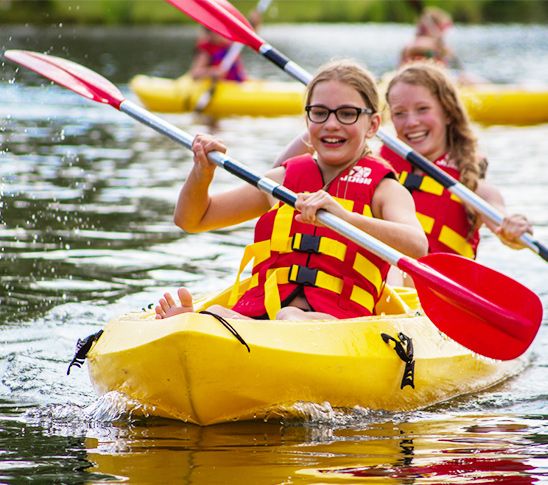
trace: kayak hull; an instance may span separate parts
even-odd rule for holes
[[[229,81],[221,81],[217,83],[210,102],[203,113],[213,117],[242,116],[277,116],[303,114],[304,86],[295,82],[250,80],[240,83]],[[530,125],[548,122],[548,87],[531,88],[512,85],[483,84],[460,88],[461,98],[471,118],[481,124]],[[130,87],[146,108],[153,111],[171,113],[193,111],[202,94],[210,89],[212,81],[206,80],[195,81],[187,74],[177,79],[171,79],[139,75],[130,80]]]
[[[461,87],[459,91],[470,118],[477,122],[488,125],[500,124],[519,125],[534,125],[548,122],[548,88],[530,88],[508,85],[498,85],[489,84],[475,86]]]
[[[99,395],[115,390],[140,403],[144,413],[205,425],[236,420],[276,419],[298,415],[298,403],[328,403],[335,408],[361,407],[374,410],[407,411],[421,408],[465,394],[485,389],[519,371],[519,361],[498,361],[482,357],[466,349],[440,333],[427,317],[408,308],[406,313],[342,320],[318,321],[276,321],[228,320],[249,347],[249,351],[228,329],[212,316],[198,313],[189,313],[155,321],[151,311],[129,314],[111,321],[88,355],[90,378]],[[413,349],[411,362],[405,362],[394,349],[404,336],[411,340]]]
[[[302,114],[304,107],[304,88],[301,84],[276,81],[249,80],[242,83],[231,81],[220,81],[215,85],[210,102],[202,113],[214,117],[239,116],[280,116]],[[210,80],[193,80],[190,76],[186,75],[174,80],[162,78],[139,75],[130,80],[130,87],[147,109],[159,112],[186,112],[193,111],[202,95],[210,90],[212,84]]]

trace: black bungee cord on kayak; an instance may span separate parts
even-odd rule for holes
[[[104,330],[99,330],[98,332],[82,339],[78,339],[76,346],[76,352],[67,369],[67,375],[70,375],[70,371],[73,366],[80,368],[84,363],[86,357],[94,342],[98,341]],[[210,315],[220,322],[239,342],[246,347],[247,351],[250,352],[249,346],[241,336],[227,320],[219,315],[205,310],[199,312],[199,313]],[[147,307],[149,308],[154,304],[151,304]]]
[[[67,375],[69,375],[72,366],[75,366],[79,368],[83,365],[86,357],[94,342],[98,340],[102,334],[104,330],[99,330],[98,332],[87,337],[83,339],[78,339],[76,346],[76,350],[75,354],[68,367],[67,371]]]
[[[245,341],[229,322],[224,318],[214,313],[210,312],[206,310],[203,310],[198,313],[209,315],[213,317],[219,321],[240,343],[246,347],[248,352],[250,352],[250,349],[248,345]]]
[[[385,333],[381,333],[381,337],[385,343],[394,342],[394,350],[400,358],[405,364],[405,366],[400,388],[401,389],[408,385],[414,389],[414,366],[415,368],[414,353],[412,339],[401,332],[398,335],[399,340]]]

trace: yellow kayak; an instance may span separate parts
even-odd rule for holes
[[[241,83],[230,81],[220,81],[217,85],[210,103],[203,113],[215,117],[222,117],[236,115],[263,116],[277,116],[301,114],[303,110],[304,88],[300,83],[292,82],[251,80]],[[460,88],[461,97],[472,119],[480,123],[489,124],[527,125],[548,122],[548,87],[532,88],[510,85],[483,84]],[[147,109],[159,112],[178,112],[193,111],[202,94],[210,89],[211,84],[209,80],[194,81],[188,74],[176,79],[169,79],[139,75],[130,80],[130,87]]]
[[[279,116],[301,114],[303,110],[304,98],[304,87],[298,83],[257,80],[250,80],[241,83],[233,81],[219,81],[216,85],[210,102],[203,113],[213,117],[223,117],[236,115],[249,116]],[[130,87],[147,109],[159,112],[180,112],[193,111],[200,97],[211,88],[211,80],[193,80],[189,75],[185,75],[175,80],[141,75],[137,75],[130,82]]]
[[[115,319],[107,324],[103,333],[88,353],[89,371],[92,383],[99,394],[116,391],[139,403],[140,412],[202,425],[239,420],[249,420],[299,416],[299,402],[328,403],[335,408],[352,408],[356,406],[374,410],[405,411],[421,408],[465,394],[480,391],[520,371],[524,361],[498,361],[479,356],[440,333],[429,319],[417,310],[418,300],[414,289],[386,289],[376,309],[376,316],[344,320],[312,321],[280,321],[228,320],[228,326],[208,314],[188,313],[156,321],[152,312],[133,313]],[[196,309],[215,303],[227,304],[228,289]]]
[[[532,88],[510,85],[481,84],[472,86],[460,87],[459,92],[471,119],[477,122],[488,125],[498,124],[525,125],[539,124],[548,122],[548,86],[541,88]]]

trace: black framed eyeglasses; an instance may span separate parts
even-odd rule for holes
[[[336,118],[341,124],[350,125],[356,123],[360,116],[360,115],[365,114],[371,115],[375,112],[370,108],[363,108],[351,106],[344,106],[334,109],[329,109],[328,107],[321,105],[308,105],[304,107],[309,120],[314,123],[323,123],[327,121],[332,112],[334,113]]]

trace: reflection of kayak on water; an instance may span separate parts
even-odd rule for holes
[[[480,84],[462,87],[460,91],[464,103],[472,119],[480,123],[489,124],[526,125],[548,122],[548,87],[526,87],[515,85]],[[301,84],[293,82],[250,80],[241,83],[230,81],[222,81],[218,82],[211,102],[203,113],[216,117],[238,115],[261,116],[278,116],[300,114],[303,110],[304,88]],[[159,112],[178,112],[193,111],[201,95],[210,88],[210,80],[195,81],[188,75],[175,79],[170,79],[138,75],[131,80],[130,86],[147,109]]]
[[[439,420],[392,420],[389,416],[363,415],[357,426],[337,425],[322,422],[314,426],[281,426],[277,423],[250,422],[230,423],[208,427],[182,426],[176,422],[160,421],[132,422],[130,426],[116,428],[110,433],[89,433],[84,442],[88,460],[93,466],[85,470],[90,473],[112,475],[119,481],[125,479],[127,483],[156,483],[161,469],[161,482],[171,483],[241,485],[243,476],[248,484],[272,483],[379,484],[385,485],[408,483],[478,483],[478,475],[486,483],[497,484],[512,483],[521,485],[537,483],[538,470],[510,446],[501,451],[501,443],[519,443],[520,424],[514,423],[515,418],[482,413],[455,415],[444,414]],[[509,479],[505,482],[500,480],[501,472]],[[523,423],[524,432],[530,429]]]
[[[144,413],[182,420],[203,425],[231,421],[299,416],[299,402],[328,403],[335,408],[361,408],[400,411],[418,409],[464,394],[477,392],[505,379],[521,370],[524,360],[501,361],[485,358],[463,347],[441,333],[426,316],[416,311],[418,300],[414,289],[386,289],[376,309],[377,316],[331,321],[280,321],[230,320],[224,324],[209,314],[188,313],[156,321],[153,312],[132,313],[110,321],[88,355],[90,377],[99,394],[116,391],[139,403]],[[201,304],[206,308],[214,303],[227,305],[229,290]]]
[[[254,80],[239,82],[222,80],[217,83],[211,101],[202,113],[215,117],[222,117],[235,115],[262,116],[279,116],[300,114],[303,112],[304,88],[301,84],[293,82]],[[176,79],[169,79],[139,75],[130,80],[130,87],[137,95],[146,108],[153,111],[162,112],[180,112],[193,111],[202,94],[208,91],[211,86],[211,80],[193,80],[188,74]]]

